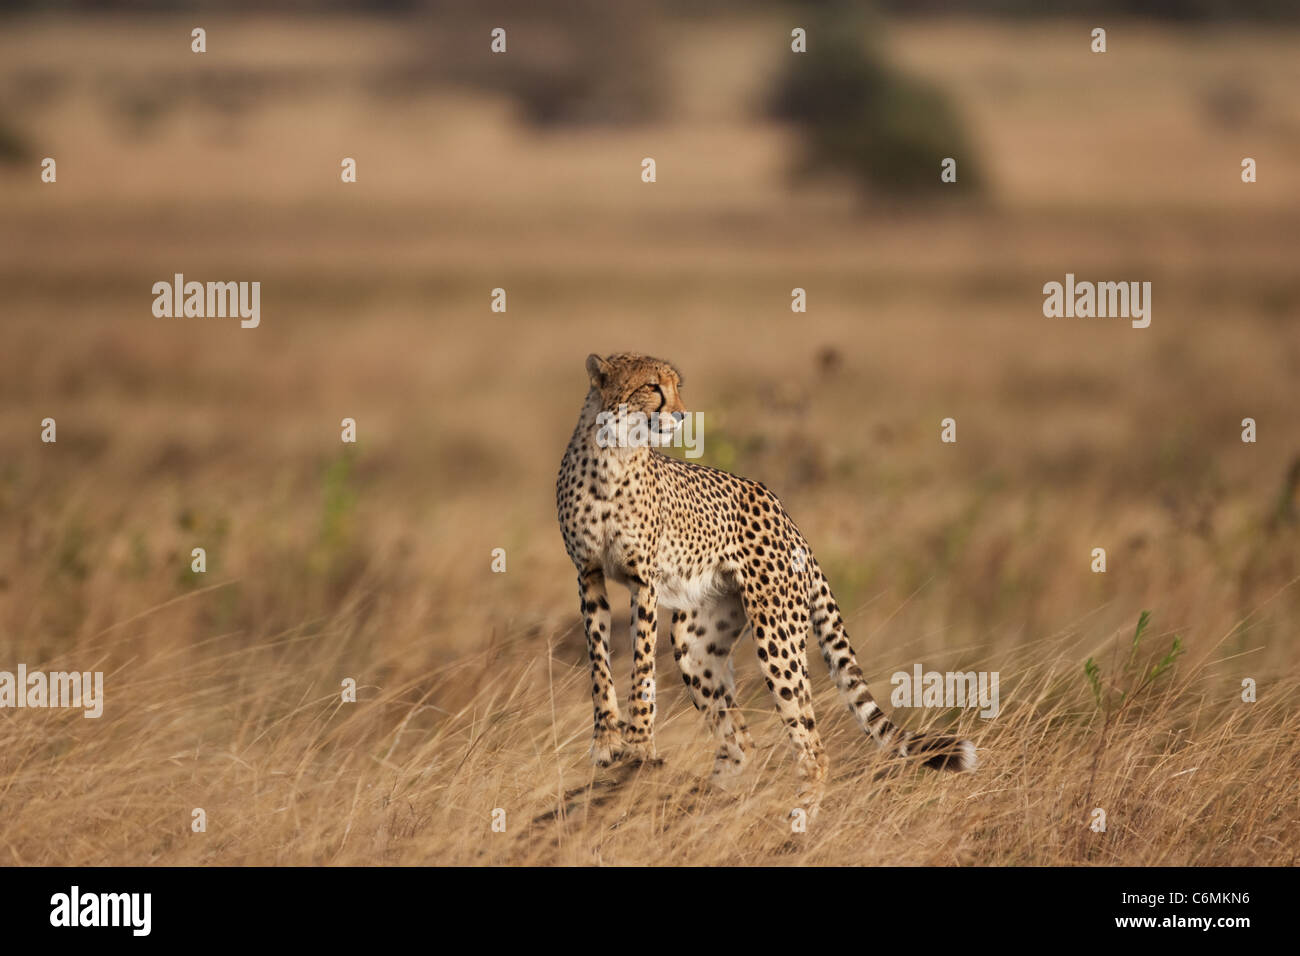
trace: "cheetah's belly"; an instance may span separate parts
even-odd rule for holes
[[[695,575],[684,575],[670,571],[662,570],[656,580],[657,586],[656,591],[659,604],[672,610],[685,610],[697,608],[730,590],[730,579],[718,570],[713,570]]]

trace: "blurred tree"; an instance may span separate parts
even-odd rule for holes
[[[769,115],[795,124],[803,131],[804,154],[795,172],[802,176],[832,169],[853,176],[867,192],[912,195],[939,190],[979,191],[983,183],[980,168],[956,109],[941,89],[895,70],[866,44],[867,23],[857,14],[837,5],[808,23],[808,53],[788,55],[788,64],[771,91],[766,105]],[[941,163],[947,156],[957,159],[958,175],[955,183],[940,182]]]

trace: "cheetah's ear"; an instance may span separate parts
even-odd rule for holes
[[[611,368],[610,364],[593,352],[587,357],[586,366],[592,385],[598,389],[604,386]]]

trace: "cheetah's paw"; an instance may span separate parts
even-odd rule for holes
[[[647,740],[624,743],[623,760],[653,767],[663,766],[664,759],[658,756],[653,740]]]
[[[598,767],[605,768],[613,765],[621,760],[626,751],[626,745],[621,732],[617,729],[605,729],[597,732],[594,737],[591,748],[591,755],[593,763]]]

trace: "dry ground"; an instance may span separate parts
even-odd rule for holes
[[[0,712],[0,862],[20,864],[505,863],[1292,864],[1298,860],[1300,533],[1289,471],[1299,455],[1299,36],[1282,31],[1173,32],[1140,25],[1111,30],[1111,54],[1090,58],[1080,25],[891,24],[894,58],[955,92],[996,186],[984,202],[882,211],[829,184],[789,188],[790,133],[754,119],[752,105],[783,47],[781,22],[702,23],[675,30],[665,118],[650,125],[543,133],[517,125],[505,99],[457,87],[379,97],[362,82],[409,53],[418,32],[387,23],[213,21],[206,70],[290,77],[287,89],[215,103],[186,87],[188,22],[11,20],[0,33],[0,103],[38,155],[58,157],[59,184],[40,186],[32,164],[0,171],[0,666],[105,671],[107,705],[100,721],[64,712]],[[864,741],[812,662],[834,775],[821,817],[801,836],[785,824],[794,770],[744,641],[737,649],[742,698],[762,749],[735,793],[700,789],[712,748],[666,657],[661,657],[660,768],[596,773],[586,761],[590,712],[574,583],[553,517],[553,476],[583,395],[586,353],[632,348],[664,355],[684,370],[688,405],[705,413],[705,460],[763,480],[781,496],[827,568],[874,691],[910,667],[999,670],[1003,713],[900,712],[908,727],[956,725],[980,746],[981,772],[962,779],[891,766]],[[1065,275],[1154,281],[1153,325],[1043,319],[1041,284]],[[173,275],[263,282],[262,326],[152,318],[150,285]],[[1115,678],[1141,609],[1154,614],[1141,662],[1181,637],[1187,654],[1107,727],[1082,674],[1091,655]],[[337,425],[347,415],[359,422],[360,443],[345,453]],[[361,182],[341,186],[338,160],[357,156]],[[790,315],[791,287],[809,289],[809,315]],[[1243,155],[1260,160],[1260,183],[1239,183]],[[958,444],[938,443],[940,418],[958,418]],[[658,158],[659,183],[638,182],[642,156]],[[488,311],[493,287],[508,288],[509,313]],[[38,442],[43,417],[58,419],[58,444]],[[208,549],[207,574],[187,570],[193,546]],[[1108,573],[1089,573],[1091,548],[1107,548]],[[1086,828],[1091,807],[1108,810],[1106,834]],[[1238,440],[1244,416],[1259,421],[1258,444]],[[358,681],[358,703],[338,702],[343,678]],[[1258,703],[1240,702],[1242,679],[1258,681]],[[507,549],[508,573],[489,572],[495,547]],[[207,833],[189,831],[193,808],[207,810]],[[506,833],[489,831],[494,808],[506,810]]]

